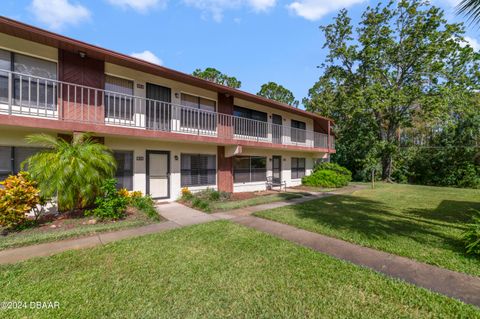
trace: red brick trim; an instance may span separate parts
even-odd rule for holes
[[[107,135],[157,139],[169,141],[180,141],[198,143],[206,143],[220,145],[241,145],[246,147],[250,147],[268,149],[299,151],[314,153],[325,153],[329,152],[334,153],[334,151],[322,148],[313,148],[301,146],[276,144],[252,141],[248,141],[225,138],[217,137],[186,134],[171,132],[146,130],[126,127],[103,125],[105,124],[93,124],[81,123],[51,119],[19,116],[15,116],[0,114],[0,125],[29,128],[37,128],[51,130],[57,132],[71,132],[76,131],[91,132],[97,135]]]

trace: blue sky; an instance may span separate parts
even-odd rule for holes
[[[315,67],[324,61],[325,53],[322,49],[323,38],[318,26],[330,23],[340,8],[347,7],[355,21],[367,5],[375,4],[376,1],[348,0],[143,0],[2,0],[0,14],[27,23],[126,54],[131,54],[189,74],[196,68],[214,67],[243,81],[241,89],[255,94],[263,83],[274,81],[290,89],[299,101],[308,94],[308,90],[318,78],[321,71]],[[442,7],[451,23],[462,21],[463,17],[456,17],[453,11],[458,0],[434,0],[433,4]],[[475,49],[480,49],[477,27],[468,27],[467,32],[468,40]]]

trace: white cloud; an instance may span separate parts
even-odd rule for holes
[[[83,21],[88,20],[91,15],[90,11],[85,7],[79,4],[73,4],[68,1],[70,0],[33,0],[29,8],[37,20],[47,25],[52,29],[60,29],[65,25],[71,24],[72,25],[76,25]]]
[[[163,63],[163,61],[153,53],[151,51],[147,50],[141,52],[129,54],[133,57],[147,61],[158,65],[162,65]]]
[[[126,9],[130,8],[142,13],[144,13],[153,8],[158,7],[164,8],[166,6],[167,0],[107,0],[110,4],[121,7],[121,8]]]
[[[224,11],[229,10],[239,9],[242,7],[248,7],[254,10],[255,12],[266,11],[276,5],[276,0],[182,0],[187,5],[196,8],[202,11],[202,17],[205,18],[209,15],[217,22],[222,21],[223,17]]]
[[[306,19],[311,21],[320,19],[325,15],[343,8],[349,7],[356,4],[364,2],[366,0],[299,0],[289,4],[288,7],[293,13]]]
[[[256,11],[265,11],[275,6],[276,4],[276,0],[248,0],[249,5]]]
[[[476,51],[480,50],[480,43],[477,39],[467,36],[464,37],[464,38],[468,45],[469,45]]]

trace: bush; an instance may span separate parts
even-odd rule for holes
[[[31,179],[29,174],[26,172],[21,172],[16,175],[9,176],[7,179],[0,183],[3,187],[0,191],[0,226],[1,226],[7,229],[14,229],[25,225],[28,221],[27,214],[32,211],[36,220],[43,211],[43,206],[46,202],[46,199],[40,196],[40,192],[37,187],[37,183]],[[41,207],[37,208],[39,204]]]
[[[350,181],[352,177],[351,172],[347,169],[335,163],[320,163],[316,165],[311,175],[302,178],[302,184],[304,185],[318,187],[340,187],[347,186]]]
[[[130,198],[130,205],[136,208],[144,213],[149,217],[155,220],[159,220],[159,216],[154,203],[153,199],[149,196],[143,196],[139,197],[137,196],[133,196],[131,197]]]
[[[101,195],[95,199],[95,203],[96,207],[92,210],[85,211],[85,216],[93,216],[101,220],[106,219],[119,219],[124,217],[126,209],[129,199],[116,190],[116,179],[107,179],[101,187]]]
[[[472,223],[469,224],[467,229],[463,235],[463,240],[465,244],[466,252],[469,254],[480,256],[480,212],[476,211],[474,216],[472,218]]]
[[[209,212],[211,211],[210,203],[209,201],[198,197],[194,197],[192,201],[192,206],[202,211]]]
[[[221,191],[218,191],[210,188],[206,188],[208,189],[202,190],[194,194],[193,196],[203,199],[211,201],[224,201],[229,199],[230,197],[230,193]]]

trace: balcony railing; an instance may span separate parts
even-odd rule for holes
[[[296,145],[314,148],[334,149],[334,138],[326,134],[260,121],[214,112],[208,111],[141,97],[123,94],[70,83],[13,72],[0,70],[0,112],[12,115],[41,117],[65,121],[93,124],[101,124],[150,130],[207,136],[230,139],[247,140],[277,144]]]

